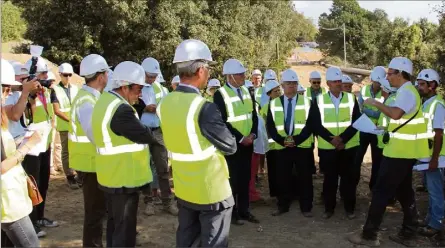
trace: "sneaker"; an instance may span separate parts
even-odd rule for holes
[[[322,216],[323,219],[327,219],[331,218],[334,214],[333,212],[324,212]]]
[[[80,188],[78,183],[76,179],[73,177],[69,177],[68,179],[67,177],[67,182],[70,189],[75,190]]]
[[[150,216],[155,215],[155,208],[153,202],[147,202],[146,205],[144,212],[145,215]]]
[[[378,238],[374,239],[365,239],[362,234],[362,230],[359,230],[355,232],[348,236],[348,241],[356,245],[364,245],[370,247],[376,247],[380,246],[380,242]]]
[[[43,218],[43,219],[37,221],[37,225],[39,225],[39,227],[47,227],[49,228],[58,227],[59,225],[57,221],[54,221],[47,218]]]
[[[170,214],[174,216],[177,216],[179,211],[177,207],[175,202],[173,201],[171,201],[171,203],[167,205],[165,205],[163,209],[164,211],[165,212]]]
[[[56,176],[60,174],[52,167],[51,166],[50,173],[51,176]]]
[[[37,237],[40,238],[45,237],[47,234],[45,231],[41,230],[39,226],[35,224],[34,227]]]

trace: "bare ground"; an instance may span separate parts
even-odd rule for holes
[[[261,225],[248,223],[243,226],[231,226],[230,247],[355,247],[345,240],[346,234],[361,227],[364,223],[370,199],[368,195],[369,191],[367,185],[369,181],[370,163],[365,163],[362,169],[362,178],[358,189],[357,220],[345,220],[342,201],[338,200],[335,216],[328,220],[323,220],[321,216],[324,209],[319,197],[323,179],[314,175],[314,218],[304,218],[300,213],[297,201],[293,204],[290,213],[274,218],[270,214],[275,208],[274,200],[268,197],[266,177],[261,179],[259,188],[266,202],[252,205],[252,213],[261,220]],[[49,233],[46,238],[41,239],[41,246],[60,247],[68,247],[81,246],[83,214],[83,202],[81,190],[73,191],[68,188],[63,177],[58,176],[51,179],[46,212],[47,217],[60,221],[60,227],[45,230]],[[149,217],[142,215],[143,205],[141,202],[138,215],[138,246],[149,247],[175,247],[175,232],[177,225],[177,218],[163,213],[159,208],[156,216]],[[388,231],[382,233],[383,240],[382,247],[400,247],[388,239],[388,235],[394,233],[401,224],[403,216],[400,210],[400,205],[393,207],[388,207],[383,226],[389,227]],[[427,207],[427,193],[418,193],[418,207],[423,214]],[[427,239],[419,239],[419,245],[424,247],[431,245]]]

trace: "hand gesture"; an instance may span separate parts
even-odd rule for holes
[[[375,103],[375,99],[371,98],[369,98],[365,100],[363,104],[366,105],[368,105],[373,106]]]
[[[35,78],[28,82],[26,78],[23,82],[23,93],[28,94],[32,93],[38,90],[41,86],[39,82],[38,83],[37,78]]]
[[[329,142],[334,146],[335,147],[336,147],[341,143],[343,142],[340,136],[331,136],[329,137],[333,139]]]
[[[244,146],[249,146],[253,144],[253,140],[249,137],[251,136],[246,136],[242,139],[241,144]]]

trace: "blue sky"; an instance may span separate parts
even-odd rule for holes
[[[377,8],[384,9],[392,21],[395,17],[402,17],[411,21],[416,21],[424,16],[434,23],[438,23],[438,19],[437,15],[434,11],[434,6],[440,5],[441,1],[358,1],[360,6],[371,11]],[[317,24],[319,15],[324,12],[329,13],[329,10],[332,5],[332,1],[293,1],[298,12],[302,12],[306,16],[313,19],[314,23]]]

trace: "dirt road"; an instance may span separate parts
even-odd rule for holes
[[[260,188],[265,199],[267,199],[265,203],[252,205],[252,211],[261,221],[260,225],[248,223],[241,227],[232,226],[230,247],[353,247],[345,238],[346,234],[360,228],[364,223],[369,202],[367,182],[369,182],[369,164],[365,164],[362,170],[362,177],[358,192],[357,219],[351,221],[344,218],[343,205],[339,199],[334,217],[328,220],[323,220],[321,216],[323,212],[323,206],[320,201],[320,191],[322,184],[322,179],[317,177],[314,181],[315,186],[314,213],[314,218],[304,218],[299,211],[297,201],[293,204],[290,213],[277,217],[273,217],[269,214],[275,209],[274,201],[268,198],[266,180],[262,179]],[[62,247],[68,247],[81,246],[83,214],[83,202],[80,190],[73,191],[68,188],[62,177],[56,177],[51,180],[46,213],[47,216],[60,222],[60,227],[46,230],[49,235],[41,240],[41,246]],[[142,214],[143,205],[141,202],[139,210],[138,229],[140,233],[137,240],[140,247],[175,247],[175,232],[177,225],[176,218],[160,212],[157,216],[147,217]],[[383,238],[382,247],[399,247],[388,239],[388,235],[396,231],[396,227],[400,226],[402,219],[402,214],[398,205],[388,209],[383,224],[390,229],[382,234]],[[420,193],[418,197],[419,208],[423,214],[427,206],[426,193]],[[419,240],[422,246],[430,245],[427,240]],[[261,225],[262,231],[258,230]]]

